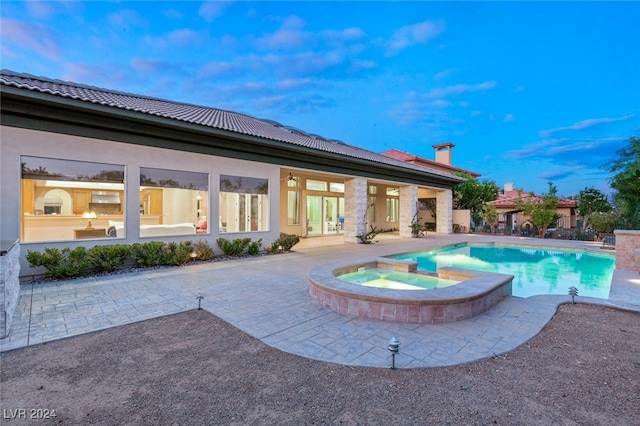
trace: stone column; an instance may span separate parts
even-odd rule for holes
[[[1,340],[9,336],[12,323],[19,297],[20,287],[19,279],[20,263],[20,245],[16,243],[4,248],[5,242],[0,242],[0,338]]]
[[[367,206],[368,202],[367,193],[367,178],[358,177],[345,180],[345,211],[344,240],[348,243],[359,243],[363,242],[356,236],[368,233],[367,218]]]
[[[616,264],[616,268],[622,270],[636,271],[640,272],[640,231],[636,230],[614,230],[616,239],[615,244]]]
[[[399,201],[399,236],[409,238],[413,236],[411,226],[413,220],[417,219],[418,207],[418,189],[417,185],[400,186]]]
[[[437,192],[436,197],[436,232],[449,234],[452,233],[452,227],[453,223],[452,216],[453,212],[452,205],[453,207],[452,190],[442,190]]]

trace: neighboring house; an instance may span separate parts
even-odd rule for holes
[[[533,229],[534,227],[528,216],[524,215],[518,205],[517,201],[520,197],[524,202],[532,196],[529,192],[514,189],[513,183],[504,184],[504,188],[500,193],[497,200],[491,202],[495,207],[499,214],[498,223],[498,229],[507,234],[515,234],[534,235]],[[576,204],[575,200],[560,198],[556,211],[560,218],[555,226],[553,224],[551,228],[559,230],[571,230],[576,228],[577,223],[576,208]],[[532,195],[536,198],[541,198],[541,195]]]
[[[41,250],[45,248],[147,241],[151,238],[170,240],[206,239],[214,247],[217,238],[249,237],[269,245],[281,232],[304,236],[343,235],[345,242],[356,243],[369,226],[399,230],[400,236],[411,237],[411,222],[416,212],[418,198],[436,198],[438,207],[437,232],[452,233],[452,187],[463,180],[448,171],[420,164],[412,164],[276,123],[229,111],[120,92],[2,70],[0,74],[1,104],[1,142],[0,147],[1,183],[0,239],[20,242],[24,249]],[[22,269],[29,268],[22,256]]]
[[[450,173],[462,173],[467,174],[476,179],[482,175],[478,173],[452,166],[452,152],[454,144],[448,142],[431,146],[435,149],[435,161],[396,149],[387,150],[381,153],[382,155],[412,164],[418,165]],[[469,210],[453,210],[452,220],[455,228],[460,232],[464,232],[470,229],[471,223],[471,216]],[[432,223],[436,221],[431,212],[426,206],[420,204],[419,219],[420,223]]]

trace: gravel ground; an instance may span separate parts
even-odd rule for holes
[[[382,369],[351,367],[315,361],[276,350],[247,335],[204,310],[196,310],[8,352],[1,357],[2,424],[37,424],[30,418],[39,418],[38,424],[172,425],[247,424],[307,425],[316,424],[372,425],[383,424],[420,425],[640,425],[640,314],[589,305],[563,305],[541,334],[510,353],[454,367],[421,369]]]

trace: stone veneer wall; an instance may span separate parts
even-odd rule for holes
[[[20,253],[20,245],[16,243],[5,253],[0,256],[0,339],[8,337],[19,296],[20,286],[19,279],[20,263],[19,259]]]
[[[399,210],[399,237],[411,238],[413,236],[411,226],[413,220],[418,210],[418,189],[417,185],[400,186],[399,203],[400,203]]]
[[[366,234],[368,228],[366,222],[366,217],[368,200],[367,189],[367,179],[359,177],[345,180],[345,225],[344,234],[345,242],[352,243],[361,243],[361,240],[356,236]]]
[[[615,245],[616,251],[616,269],[636,271],[640,272],[640,231],[634,230],[615,230],[616,241]]]
[[[399,302],[395,303],[388,303],[376,301],[362,300],[324,290],[313,285],[309,289],[310,295],[324,306],[341,314],[363,318],[395,322],[418,323],[445,323],[469,319],[485,312],[507,297],[511,296],[512,289],[510,280],[508,285],[500,286],[482,297],[474,300],[453,303],[445,301],[438,304],[418,305]]]
[[[448,234],[452,233],[453,224],[453,220],[452,216],[453,202],[452,190],[442,190],[437,192],[436,197],[436,232]]]

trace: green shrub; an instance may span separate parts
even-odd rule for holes
[[[62,279],[65,278],[76,277],[84,274],[88,268],[89,262],[86,249],[81,246],[72,250],[68,248],[59,249],[55,248],[45,248],[44,252],[33,251],[29,250],[26,255],[26,258],[32,267],[39,266],[43,266],[48,270],[44,275],[48,278]]]
[[[193,251],[192,241],[185,241],[178,243],[174,242],[170,242],[164,245],[163,249],[164,255],[163,263],[167,265],[171,265],[176,266],[182,265],[186,263],[190,260]]]
[[[216,241],[218,245],[221,249],[224,255],[231,256],[239,256],[243,255],[248,248],[251,242],[251,238],[241,238],[230,241],[224,238],[218,238]]]
[[[99,246],[95,246],[88,251],[88,259],[91,267],[99,272],[108,273],[122,268],[129,257],[131,253],[131,249],[130,245],[120,244],[115,245]]]
[[[267,250],[268,253],[272,254],[276,253],[280,251],[291,251],[294,245],[296,245],[300,240],[300,236],[283,233],[280,233],[279,238],[272,242],[270,246]]]
[[[203,261],[210,260],[215,255],[214,251],[206,240],[200,240],[195,243],[194,250],[196,254],[196,259]]]
[[[262,239],[257,240],[259,241],[252,242],[249,244],[248,249],[248,253],[252,256],[256,256],[259,254],[261,245],[262,245]]]
[[[138,266],[151,266],[162,265],[165,261],[164,242],[154,241],[142,243],[134,243],[131,247],[131,254]]]

